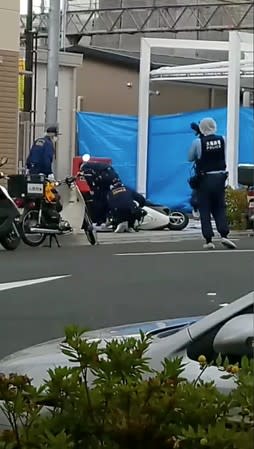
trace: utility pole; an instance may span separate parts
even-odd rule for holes
[[[58,127],[58,80],[59,62],[60,40],[60,12],[61,14],[60,0],[50,0],[50,4],[48,20],[48,53],[47,76],[46,103],[45,130],[50,126],[54,126]],[[58,173],[57,160],[57,149],[56,147],[54,170],[56,174]]]
[[[67,22],[67,17],[68,5],[67,0],[63,0],[62,3],[62,15],[61,32],[61,50],[62,48],[65,52],[65,41]]]
[[[33,35],[32,31],[33,27],[33,0],[28,0],[27,16],[26,20],[25,41],[26,48],[25,59],[25,69],[28,74],[25,78],[24,99],[24,111],[31,114],[32,102],[32,82],[33,84],[32,76],[30,75],[33,71]]]
[[[49,126],[58,126],[58,81],[59,61],[60,39],[60,15],[61,11],[60,4],[60,0],[50,0],[49,16],[48,25],[48,54],[47,77],[46,109],[45,128]]]

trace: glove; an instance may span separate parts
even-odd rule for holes
[[[54,182],[55,180],[54,174],[53,173],[48,175],[48,179],[50,182]]]

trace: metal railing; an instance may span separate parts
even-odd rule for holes
[[[84,36],[123,34],[152,33],[162,32],[175,33],[183,32],[244,30],[253,31],[254,4],[253,0],[247,1],[231,1],[223,2],[215,1],[210,3],[169,5],[159,6],[147,6],[100,8],[96,7],[89,9],[68,10],[66,22],[66,35],[70,40],[78,42]],[[48,14],[35,14],[33,18],[33,26],[38,32],[40,37],[47,37],[48,18]],[[26,21],[25,16],[20,17],[21,34],[24,33]]]

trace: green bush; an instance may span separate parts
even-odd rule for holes
[[[248,206],[246,189],[232,189],[231,187],[227,187],[226,192],[227,215],[229,222],[231,228],[237,230],[247,229],[247,210]]]
[[[198,379],[191,383],[182,378],[184,367],[181,359],[164,360],[161,372],[151,372],[146,354],[150,340],[142,334],[140,340],[130,339],[121,342],[113,341],[102,348],[98,342],[89,342],[81,337],[83,330],[73,327],[67,329],[65,342],[61,349],[73,363],[73,367],[57,368],[53,371],[49,371],[50,378],[40,389],[35,389],[27,377],[14,375],[0,377],[0,396],[3,402],[2,409],[8,418],[11,429],[0,432],[0,448],[11,449],[199,449],[253,449],[254,434],[253,413],[254,362],[244,358],[241,367],[230,366],[226,360],[221,368],[223,376],[234,376],[238,387],[227,396],[220,393],[212,383],[203,383]],[[199,358],[201,374],[207,367],[205,356]],[[46,404],[51,406],[49,414],[41,414],[42,408]],[[222,361],[218,360],[217,364],[221,367]],[[94,377],[89,380],[90,372]]]

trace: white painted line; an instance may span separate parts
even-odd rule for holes
[[[0,286],[0,291],[3,291],[18,288],[25,287],[38,284],[49,282],[65,278],[70,277],[70,275],[61,275],[63,276],[58,276],[43,278],[28,280],[20,281],[5,283],[1,283]]]
[[[200,254],[204,255],[219,254],[225,254],[250,253],[254,253],[254,249],[236,249],[232,250],[228,249],[226,250],[213,250],[209,251],[205,250],[200,250],[194,251],[196,250],[188,251],[171,251],[151,252],[147,252],[125,253],[117,253],[113,255],[117,256],[146,256],[167,255],[193,255]]]
[[[206,296],[215,296],[218,294],[214,292],[210,292],[206,294],[208,295]]]
[[[230,303],[223,303],[218,305],[221,307],[224,307],[228,305]]]

